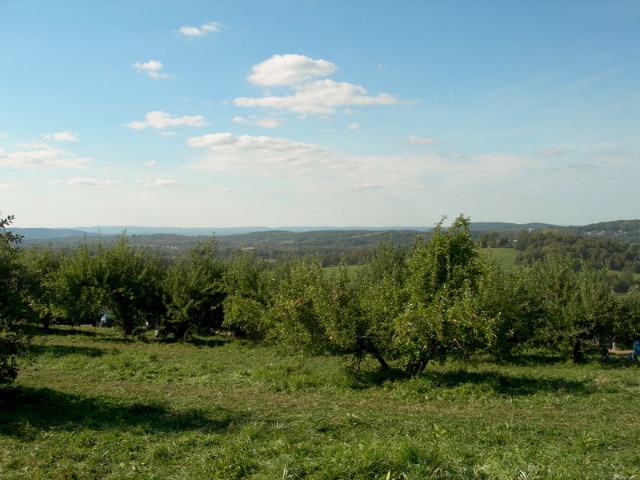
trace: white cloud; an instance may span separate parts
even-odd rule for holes
[[[541,191],[556,192],[570,178],[574,181],[586,182],[598,177],[599,172],[620,172],[622,168],[609,159],[588,162],[598,168],[570,169],[555,165],[536,156],[524,156],[500,152],[473,156],[433,153],[408,153],[392,155],[347,155],[333,152],[318,145],[298,142],[285,138],[262,136],[238,135],[230,133],[212,133],[207,135],[188,138],[188,146],[205,150],[202,160],[190,165],[194,169],[214,172],[239,178],[249,186],[267,178],[274,191],[288,194],[309,192],[333,202],[341,195],[348,196],[353,190],[366,191],[384,189],[388,198],[406,198],[416,201],[433,192],[450,192],[457,200],[457,205],[476,205],[477,198],[484,196],[490,198],[499,190],[506,199],[511,195],[524,196]],[[451,213],[445,209],[440,213]]]
[[[570,152],[569,151],[569,150],[561,148],[550,148],[548,149],[543,151],[539,153],[540,158],[541,157],[551,157],[564,155]]]
[[[356,189],[370,189],[368,190],[375,189],[380,189],[383,187],[381,186],[382,185],[365,182],[361,183],[355,184],[352,186]]]
[[[63,131],[50,134],[42,134],[43,138],[58,141],[63,141],[76,142],[80,139],[76,133],[69,131]]]
[[[263,118],[252,116],[250,118],[246,118],[239,116],[233,117],[233,122],[239,124],[246,124],[253,125],[265,128],[273,129],[282,126],[283,122],[282,120],[274,118]]]
[[[12,190],[20,188],[24,185],[16,183],[15,183],[0,183],[0,190]]]
[[[145,166],[149,167],[153,167],[157,165],[157,162],[155,160],[152,160],[145,162]]]
[[[67,180],[66,184],[70,186],[78,186],[101,187],[105,187],[117,185],[121,183],[121,182],[110,180],[100,180],[92,178],[75,178]]]
[[[334,73],[338,68],[332,63],[321,59],[317,60],[301,55],[295,54],[287,54],[285,55],[275,55],[263,62],[252,67],[253,72],[247,79],[252,83],[259,86],[287,86],[299,84],[314,78],[328,76]]]
[[[147,113],[144,121],[135,121],[125,124],[125,127],[138,130],[150,127],[157,129],[163,129],[168,127],[181,126],[188,126],[197,127],[207,125],[203,116],[185,116],[176,118],[172,118],[168,113],[160,111],[153,111]]]
[[[382,93],[371,97],[364,87],[346,82],[338,82],[327,78],[319,79],[317,78],[330,76],[337,71],[336,65],[325,60],[312,58],[297,54],[273,55],[267,60],[252,67],[253,72],[247,80],[254,85],[265,87],[288,87],[291,93],[282,95],[274,95],[267,91],[262,97],[238,97],[232,102],[237,106],[253,108],[263,108],[281,110],[299,114],[334,114],[339,108],[345,113],[351,113],[351,106],[396,105],[399,101],[394,95]]]
[[[361,128],[361,125],[359,123],[355,122],[353,123],[351,123],[347,128],[350,130],[357,130]]]
[[[203,37],[210,33],[218,33],[223,25],[217,22],[209,22],[198,27],[190,26],[183,26],[178,30],[180,34],[186,37],[190,38]]]
[[[155,60],[151,60],[143,63],[138,61],[131,66],[138,71],[137,72],[146,76],[153,79],[168,79],[174,77],[170,74],[162,73],[163,66],[162,62]]]
[[[256,107],[278,109],[303,114],[332,114],[339,108],[354,106],[393,105],[398,103],[398,99],[391,95],[383,93],[376,96],[369,96],[363,87],[344,82],[336,82],[332,80],[326,79],[294,86],[294,95],[284,96],[266,96],[258,98],[239,97],[234,100],[235,105],[245,107]]]
[[[4,166],[24,168],[50,167],[51,168],[83,168],[90,162],[90,158],[80,157],[76,156],[63,150],[53,148],[43,143],[33,143],[22,146],[27,150],[8,152],[0,148],[0,166]]]
[[[161,179],[159,178],[155,180],[143,180],[138,182],[143,184],[144,188],[156,188],[171,187],[178,186],[183,184],[183,182],[175,180],[167,179]]]
[[[406,140],[411,144],[416,145],[431,144],[435,144],[436,140],[430,137],[418,136],[411,136]]]
[[[207,191],[212,193],[221,194],[228,193],[232,191],[232,189],[228,187],[218,186],[211,186]]]
[[[306,172],[319,166],[328,167],[332,165],[334,159],[331,154],[317,145],[298,142],[283,138],[264,136],[236,135],[229,133],[214,133],[198,137],[192,137],[188,139],[188,146],[195,148],[205,148],[209,151],[206,160],[194,166],[198,168],[210,170],[224,170],[228,168],[244,168],[298,175]]]

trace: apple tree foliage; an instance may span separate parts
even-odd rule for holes
[[[271,292],[276,281],[275,274],[269,271],[267,263],[256,255],[255,251],[239,251],[232,256],[227,263],[223,278],[223,282],[226,296],[223,303],[224,317],[222,326],[240,337],[245,337],[256,340],[261,340],[265,338],[267,331],[267,312],[270,304]]]
[[[479,248],[473,241],[469,228],[469,219],[459,215],[450,227],[444,230],[441,222],[436,226],[433,236],[427,241],[418,237],[408,260],[408,272],[406,288],[408,296],[404,311],[396,320],[394,342],[399,353],[405,359],[407,370],[419,374],[431,360],[443,360],[449,357],[469,358],[471,354],[487,349],[493,342],[493,319],[480,308],[479,290],[486,266]]]
[[[217,246],[215,237],[210,237],[207,241],[197,243],[190,251],[187,257],[178,259],[168,270],[165,285],[165,302],[167,311],[160,323],[160,334],[165,335],[173,335],[174,340],[179,340],[189,334],[210,334],[221,327],[223,319],[223,303],[225,295],[223,281],[225,266],[221,260],[216,258]]]
[[[23,353],[26,341],[26,336],[23,330],[22,320],[28,311],[28,306],[22,294],[24,277],[19,258],[19,245],[21,237],[10,232],[7,228],[15,218],[11,215],[0,219],[0,387],[12,384],[18,373],[18,358]]]
[[[100,306],[112,313],[116,327],[120,328],[126,337],[139,333],[147,327],[155,327],[166,311],[166,307],[163,301],[163,284],[165,272],[161,265],[159,257],[150,254],[147,249],[138,247],[130,243],[123,233],[115,243],[106,247],[99,243],[95,259],[97,264],[95,272],[96,280],[96,291]]]

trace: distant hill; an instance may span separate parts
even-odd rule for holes
[[[265,227],[256,226],[233,228],[191,228],[169,227],[152,227],[130,226],[96,226],[92,227],[79,227],[78,230],[94,234],[105,235],[121,235],[124,231],[128,235],[144,235],[165,234],[189,236],[209,236],[215,233],[216,235],[237,234],[265,231],[270,230]]]
[[[176,235],[192,237],[216,235],[217,236],[243,235],[272,232],[302,233],[313,232],[336,232],[369,231],[373,232],[384,231],[412,231],[423,232],[432,230],[432,227],[335,227],[325,226],[318,227],[304,226],[271,228],[262,226],[234,227],[189,228],[173,227],[110,226],[95,226],[93,227],[61,228],[11,228],[12,233],[23,235],[26,240],[48,240],[89,236],[112,236],[124,233],[129,236]]]
[[[94,234],[89,232],[78,229],[41,228],[10,228],[11,232],[22,236],[28,240],[49,240],[73,237],[94,236]]]
[[[618,220],[614,221],[597,223],[583,226],[576,226],[566,227],[563,231],[577,235],[583,236],[584,235],[592,237],[610,238],[625,242],[634,243],[640,243],[640,220]]]
[[[113,226],[70,229],[48,229],[44,228],[12,229],[14,233],[24,235],[23,245],[49,245],[55,248],[75,247],[85,239],[92,241],[98,237],[105,245],[114,242],[124,231],[133,244],[147,247],[165,257],[174,257],[188,252],[199,241],[214,234],[216,235],[219,255],[225,259],[240,250],[251,250],[267,260],[276,260],[295,256],[318,255],[325,265],[338,265],[342,260],[350,264],[358,264],[367,259],[373,248],[386,238],[399,246],[410,247],[418,236],[429,238],[433,231],[432,227],[377,227],[338,228],[328,227],[287,227],[278,229],[264,227],[226,228],[185,228],[119,227]],[[484,246],[519,246],[518,239],[523,231],[536,232],[560,233],[584,238],[589,241],[608,242],[640,243],[640,220],[629,220],[576,227],[564,227],[542,223],[471,222],[470,227],[473,239]]]
[[[332,236],[332,233],[345,232],[349,235],[353,232],[427,232],[432,231],[434,227],[412,226],[365,227],[298,226],[270,228],[265,226],[195,228],[163,227],[118,226],[95,226],[91,227],[63,228],[12,228],[13,232],[24,236],[25,240],[43,240],[72,239],[85,236],[102,236],[107,237],[125,233],[130,236],[173,235],[192,237],[216,235],[217,237],[244,235],[254,236],[258,234],[278,232],[278,234],[325,232],[324,236]],[[500,222],[471,222],[471,231],[479,233],[490,231],[502,232],[518,232],[529,229],[560,228],[553,225],[540,223],[519,224]],[[248,237],[247,241],[254,241]]]
[[[551,224],[539,223],[533,223],[521,224],[498,222],[471,222],[470,227],[471,232],[478,235],[490,232],[494,232],[508,237],[512,237],[523,230],[557,230],[561,232],[579,236],[599,237],[605,239],[614,239],[622,242],[631,243],[640,243],[640,220],[619,220],[615,221],[597,223],[581,226],[560,226]]]
[[[541,223],[531,223],[521,224],[501,222],[470,222],[470,230],[473,232],[496,232],[500,233],[505,232],[519,232],[523,230],[538,230],[550,228],[563,228],[556,225]]]
[[[403,232],[402,236],[433,231],[433,227],[313,227],[305,226],[272,228],[260,226],[215,228],[144,227],[134,226],[94,226],[62,229],[52,228],[11,228],[12,232],[23,235],[26,242],[34,241],[39,242],[50,240],[64,240],[68,243],[76,242],[83,237],[93,237],[98,236],[107,237],[119,235],[125,232],[129,236],[148,237],[158,235],[189,237],[200,237],[214,234],[218,237],[231,237],[228,243],[245,243],[250,244],[267,242],[304,244],[337,242],[358,243],[352,239],[368,235],[376,235],[386,232]],[[579,226],[562,226],[535,222],[522,224],[503,222],[470,222],[470,228],[475,238],[493,231],[502,236],[514,238],[523,230],[537,230],[552,229],[581,236],[590,236],[615,239],[623,242],[640,243],[640,220],[620,220]]]

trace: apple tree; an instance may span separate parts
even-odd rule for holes
[[[172,334],[175,340],[180,339],[190,333],[210,333],[221,326],[223,319],[223,303],[225,295],[223,281],[223,277],[225,269],[224,263],[216,257],[217,244],[214,236],[205,241],[197,243],[190,251],[186,258],[180,258],[168,271],[165,283],[165,292],[167,308],[167,312],[162,321],[160,327],[161,334]]]
[[[22,295],[23,272],[18,258],[19,254],[19,244],[21,237],[6,230],[13,220],[14,216],[8,216],[0,219],[0,387],[12,384],[18,373],[18,358],[23,353],[27,337],[23,329],[22,320],[28,307]]]
[[[419,374],[431,360],[443,360],[448,357],[468,358],[472,354],[487,348],[493,343],[492,318],[484,313],[480,307],[478,292],[485,269],[485,262],[471,236],[468,217],[458,216],[450,227],[444,230],[441,221],[436,227],[433,235],[429,241],[418,238],[408,259],[407,304],[404,313],[397,318],[395,330],[394,342],[400,354],[405,358],[408,370]]]

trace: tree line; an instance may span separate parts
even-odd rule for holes
[[[17,374],[17,358],[24,343],[23,326],[38,325],[45,330],[54,324],[96,324],[105,313],[124,336],[133,337],[152,330],[161,341],[176,341],[192,335],[209,335],[221,329],[255,341],[277,343],[310,353],[338,355],[349,359],[356,368],[370,358],[385,372],[398,367],[414,375],[431,363],[449,358],[468,359],[482,353],[506,359],[529,347],[545,347],[581,360],[585,349],[611,342],[629,343],[640,328],[640,292],[636,289],[623,295],[615,293],[606,265],[599,269],[566,255],[550,254],[512,269],[505,269],[471,237],[468,218],[460,215],[448,229],[438,224],[430,237],[416,236],[411,246],[395,244],[391,239],[381,240],[356,270],[344,263],[328,272],[317,255],[299,256],[273,261],[262,259],[254,250],[240,249],[228,257],[221,257],[215,236],[201,240],[185,256],[167,259],[121,235],[116,242],[104,244],[98,239],[63,249],[20,247],[19,238],[7,231],[12,217],[0,220],[0,355],[0,383],[10,383]]]
[[[524,231],[519,234],[514,245],[519,252],[515,262],[522,264],[530,264],[551,255],[561,254],[573,258],[575,262],[586,262],[591,268],[615,270],[617,274],[614,279],[616,291],[625,292],[631,287],[638,284],[634,279],[634,274],[640,274],[640,245],[633,243],[626,243],[611,239],[582,236],[555,230],[541,230],[539,231]]]

